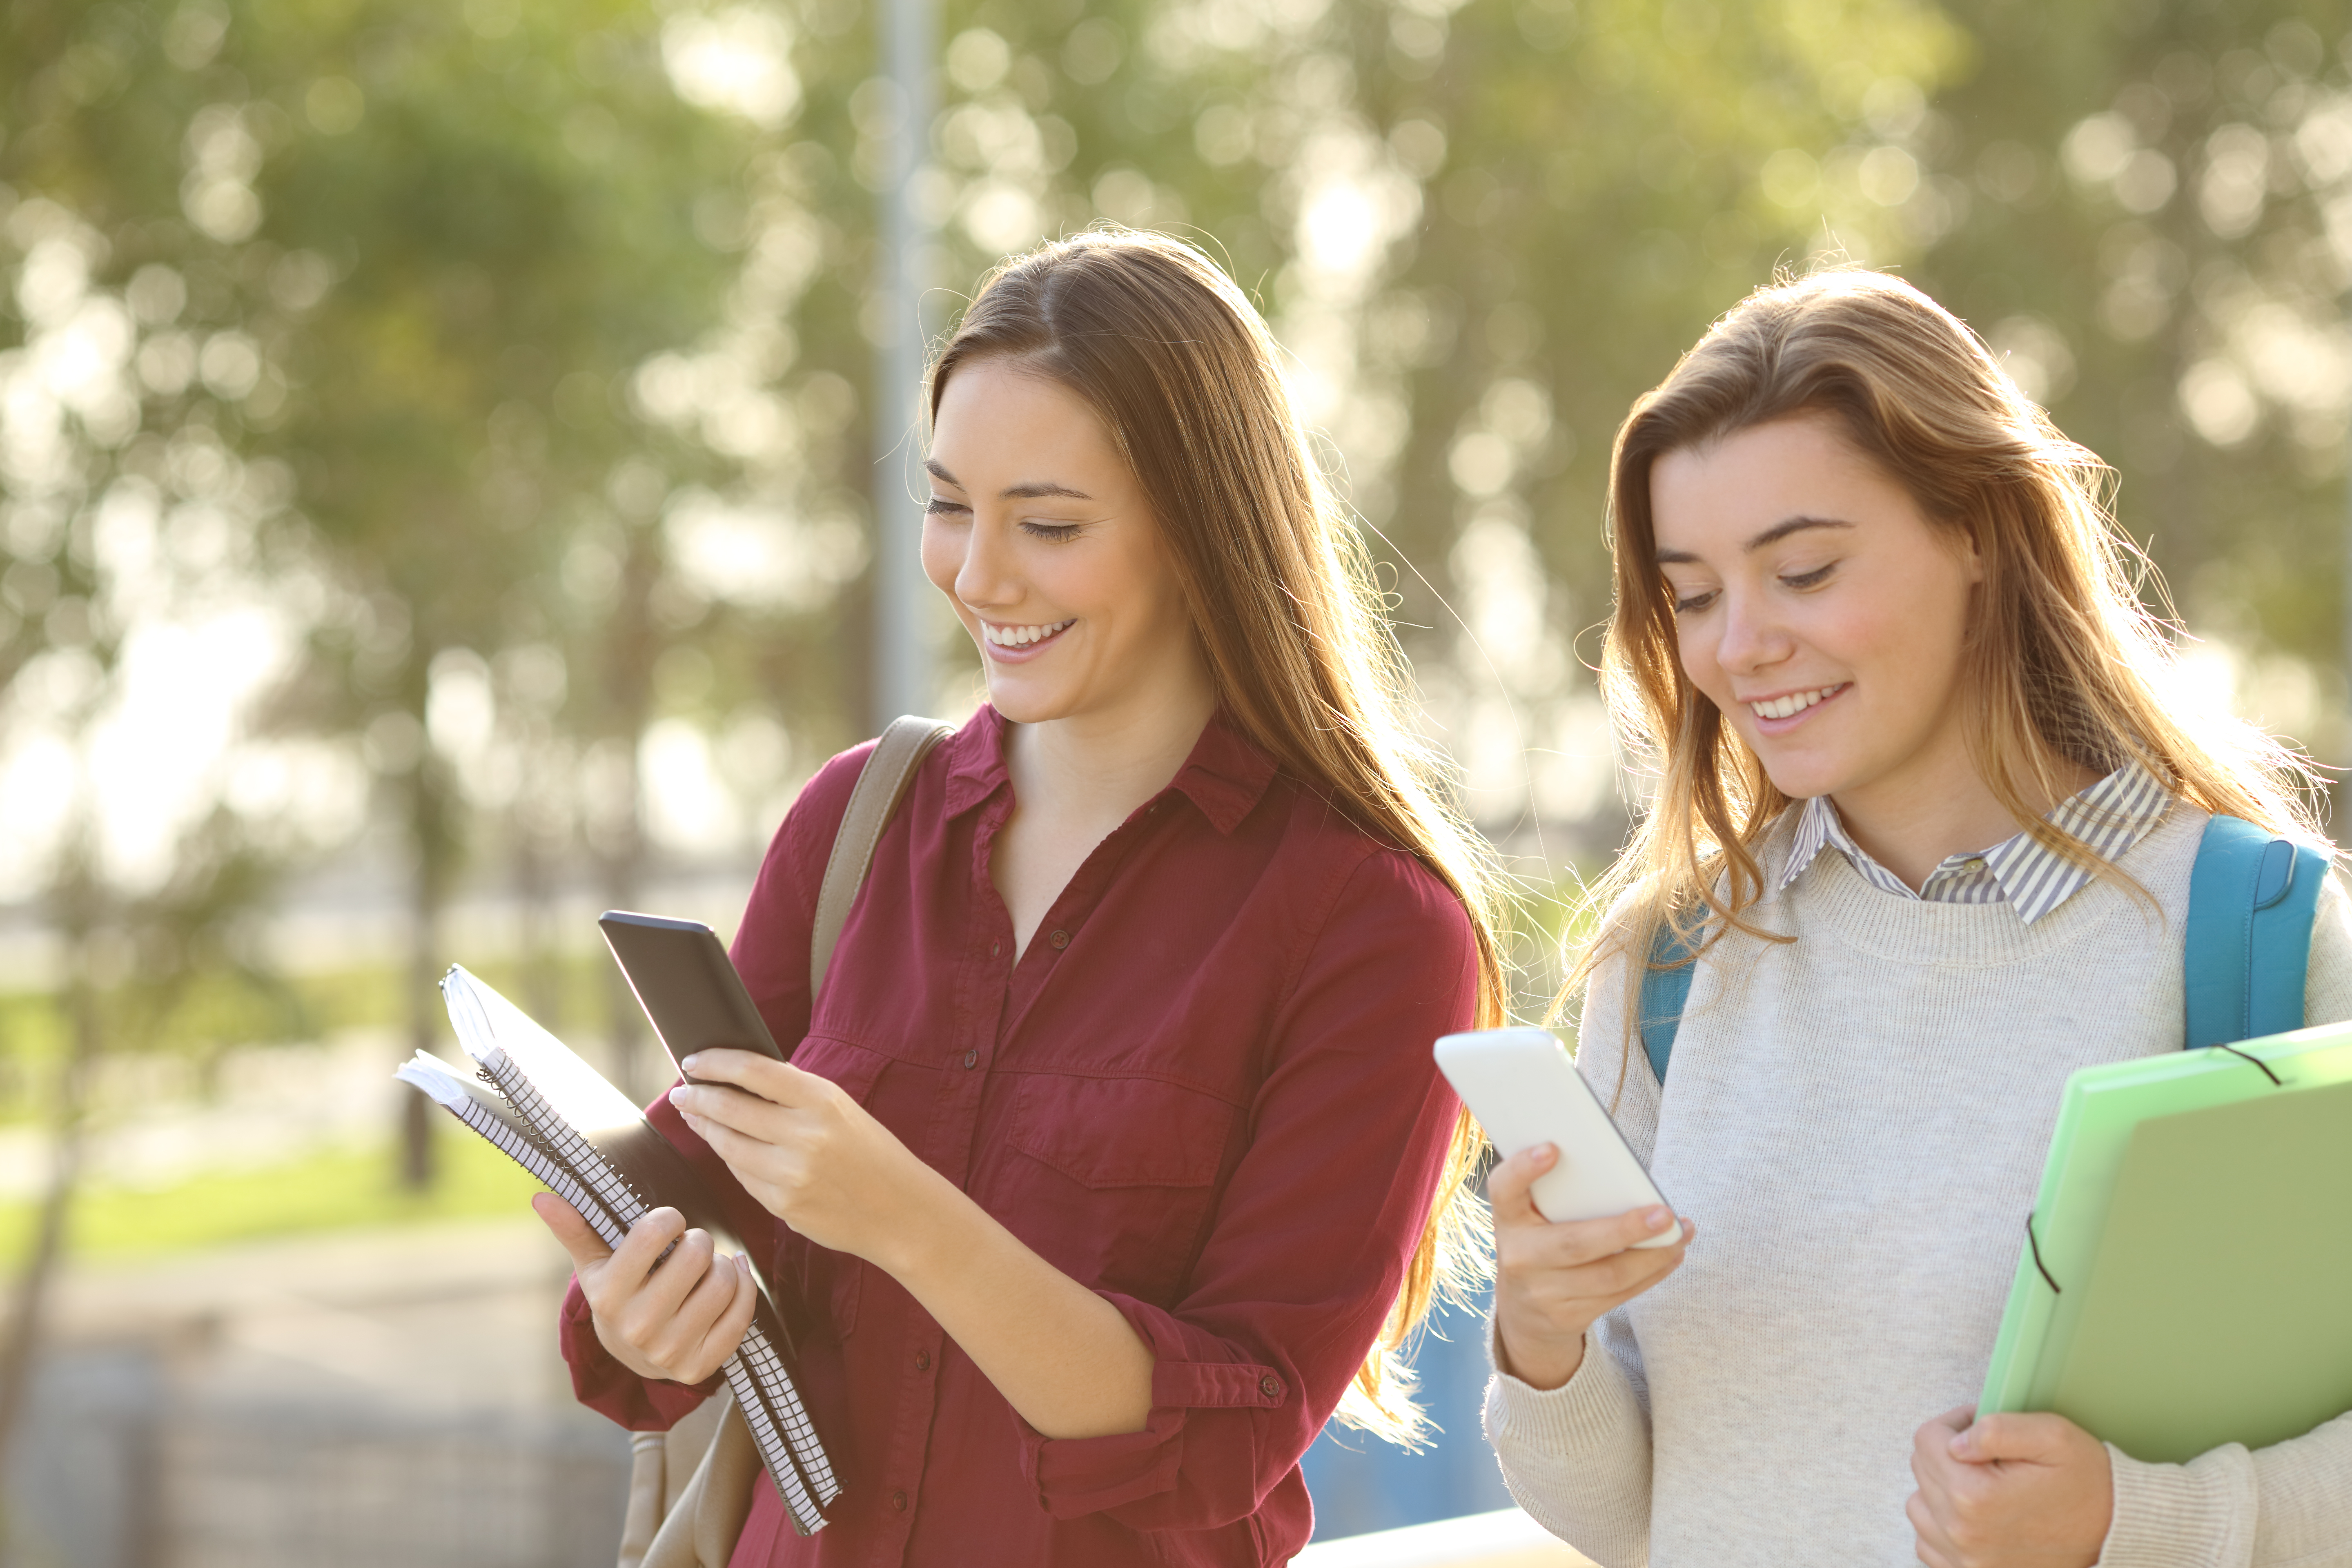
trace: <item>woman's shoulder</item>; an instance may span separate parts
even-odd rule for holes
[[[1664,870],[1653,869],[1615,888],[1591,924],[1579,968],[1591,986],[1619,980],[1638,949],[1645,959],[1658,934],[1654,908]],[[1792,850],[1804,802],[1791,802],[1760,833],[1751,845],[1760,882],[1755,900],[1742,910],[1743,921],[1781,902],[1780,882]],[[1706,943],[1700,958],[1705,963],[1724,942],[1739,943],[1755,940],[1748,931],[1737,926]],[[1716,890],[1718,898],[1727,896],[1729,887],[1719,876]],[[1581,909],[1592,908],[1589,900]]]
[[[802,865],[813,859],[819,868],[844,821],[858,781],[878,742],[869,740],[833,756],[803,784],[791,804],[771,843],[768,858],[771,864]]]
[[[824,870],[859,775],[876,743],[869,741],[833,757],[802,787],[772,837],[762,859],[744,916],[743,931],[757,937],[776,921],[803,927],[812,916]]]
[[[1276,853],[1307,880],[1330,888],[1350,904],[1368,903],[1397,915],[1417,911],[1469,928],[1461,899],[1445,877],[1422,855],[1358,824],[1318,790],[1285,771],[1275,773],[1268,793],[1278,793],[1288,802]]]
[[[866,740],[829,758],[808,781],[793,802],[791,812],[838,819],[845,812],[848,801],[866,765],[879,744],[878,739]]]
[[[795,835],[822,838],[828,845],[845,818],[865,768],[881,743],[879,737],[861,742],[834,755],[807,781],[789,808],[779,837]],[[928,748],[919,761],[908,788],[909,796],[928,781],[943,780],[953,772],[979,773],[994,750],[993,711],[985,708]]]
[[[1387,842],[1349,821],[1307,787],[1282,773],[1272,786],[1291,795],[1259,886],[1262,895],[1286,911],[1276,923],[1296,934],[1292,963],[1311,968],[1332,963],[1353,964],[1370,961],[1402,966],[1423,980],[1435,972],[1475,971],[1479,944],[1476,930],[1462,897],[1445,876],[1416,852]]]
[[[1469,937],[1471,921],[1460,895],[1444,877],[1416,853],[1371,842],[1346,882],[1345,900],[1378,909],[1394,917],[1431,922]]]
[[[867,763],[880,744],[879,738],[865,741],[834,755],[802,786],[773,835],[763,863],[761,882],[793,888],[812,900]],[[930,747],[920,761],[905,798],[910,800],[927,788],[938,790],[954,765],[964,731],[960,731]]]

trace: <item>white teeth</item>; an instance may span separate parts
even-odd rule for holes
[[[1073,618],[1048,625],[1014,626],[999,626],[982,622],[983,637],[992,645],[1010,647],[1024,647],[1056,634],[1075,623]]]
[[[1769,719],[1789,717],[1815,704],[1842,689],[1841,685],[1786,695],[1780,698],[1750,703],[1751,710],[1760,718]]]

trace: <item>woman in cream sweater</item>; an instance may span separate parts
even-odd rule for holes
[[[1493,1176],[1499,1274],[1486,1426],[1515,1497],[1543,1523],[1609,1568],[1927,1563],[1934,1568],[2317,1568],[2352,1564],[2352,1415],[2256,1453],[2231,1445],[2180,1466],[2139,1463],[2055,1415],[1973,1416],[2064,1080],[2075,1068],[2178,1049],[2183,1041],[2182,924],[2191,863],[2210,813],[2314,839],[2301,760],[2245,725],[2195,710],[2132,586],[2137,562],[2099,506],[2105,467],[2063,437],[1963,325],[1912,287],[1883,275],[1839,270],[1761,290],[1720,321],[1620,432],[1612,482],[1617,595],[1604,673],[1613,711],[1655,759],[1659,787],[1583,963],[1580,1063],[1694,1233],[1674,1249],[1626,1250],[1670,1222],[1664,1209],[1582,1224],[1546,1224],[1526,1195],[1549,1151],[1507,1161]],[[1664,1095],[1631,1023],[1647,954],[1663,923],[1703,939]],[[2307,1022],[2352,1018],[2352,924],[2332,879],[2320,902],[2308,973]]]

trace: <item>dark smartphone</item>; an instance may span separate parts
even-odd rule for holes
[[[780,1061],[785,1060],[713,930],[698,922],[622,911],[606,911],[597,921],[614,955],[674,1064],[705,1048],[722,1047],[747,1049]]]

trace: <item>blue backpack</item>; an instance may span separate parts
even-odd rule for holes
[[[2305,977],[2317,897],[2329,867],[2325,855],[2234,817],[2215,815],[2208,823],[2192,869],[2185,938],[2186,1047],[2194,1050],[2303,1027]],[[1639,1032],[1648,1058],[1662,1087],[1695,970],[1695,949],[1668,927],[1660,927],[1639,994]]]

